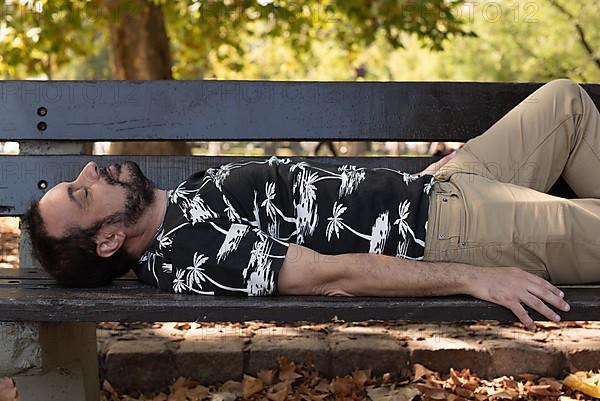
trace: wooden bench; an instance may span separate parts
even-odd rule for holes
[[[481,133],[543,83],[362,82],[181,81],[124,82],[114,81],[5,81],[0,83],[0,141],[19,141],[21,154],[0,156],[0,213],[4,216],[22,216],[31,199],[41,197],[47,189],[64,180],[73,180],[89,159],[105,163],[132,159],[161,188],[172,188],[196,170],[232,161],[237,157],[167,156],[81,156],[82,141],[159,140],[250,140],[465,141]],[[428,321],[486,320],[514,321],[514,315],[501,307],[469,297],[407,298],[283,297],[244,298],[210,297],[165,293],[139,282],[130,273],[109,287],[94,289],[67,289],[58,287],[32,259],[26,235],[21,239],[20,269],[0,269],[0,328],[2,335],[0,375],[16,375],[23,401],[38,399],[43,392],[48,400],[98,400],[98,384],[95,321],[244,321],[257,319],[271,321],[357,321],[370,319]],[[568,320],[600,320],[600,299],[597,286],[572,286],[563,288],[573,309],[561,316]],[[352,158],[342,160],[367,167],[378,166],[418,171],[435,159],[424,157]],[[600,84],[584,84],[596,104],[600,106]],[[564,182],[558,182],[551,193],[572,196]],[[337,163],[336,158],[316,157],[319,161]],[[546,320],[535,312],[535,319]]]

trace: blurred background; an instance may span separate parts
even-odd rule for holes
[[[596,0],[475,1],[445,0],[317,0],[306,1],[192,0],[2,0],[0,4],[0,76],[4,79],[79,80],[213,79],[343,81],[467,81],[544,82],[566,76],[579,82],[600,82],[600,2]],[[390,156],[404,155],[447,154],[460,143],[392,142],[325,142],[219,142],[159,143],[99,142],[87,144],[89,154],[285,155]],[[6,218],[0,223],[0,266],[12,266],[19,260],[13,237],[18,235],[16,219]],[[0,143],[0,152],[18,153],[18,143]]]

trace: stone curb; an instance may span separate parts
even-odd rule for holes
[[[494,377],[529,373],[560,378],[570,371],[596,369],[600,368],[600,329],[576,328],[529,333],[521,329],[484,326],[448,326],[432,324],[420,324],[391,329],[384,327],[344,327],[327,332],[294,327],[280,327],[262,328],[249,332],[226,333],[218,330],[191,330],[183,335],[167,331],[161,335],[143,335],[106,340],[99,336],[99,360],[102,376],[122,392],[141,392],[164,391],[179,375],[194,378],[205,384],[221,383],[227,380],[240,380],[244,374],[255,375],[260,369],[271,369],[277,367],[277,356],[284,355],[295,362],[302,363],[309,352],[316,368],[326,377],[340,376],[350,373],[355,369],[372,369],[374,376],[388,372],[397,377],[404,376],[412,364],[418,363],[445,374],[451,369],[468,368],[480,377]]]

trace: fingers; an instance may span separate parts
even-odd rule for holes
[[[560,296],[553,292],[545,286],[539,286],[534,284],[528,287],[528,291],[532,294],[538,298],[551,305],[565,312],[570,310],[570,305]]]
[[[0,401],[18,401],[19,398],[15,383],[13,379],[9,377],[2,377],[0,380]]]
[[[528,306],[539,313],[544,316],[548,319],[554,321],[560,321],[560,316],[550,308],[541,300],[537,297],[531,294],[532,293],[524,294],[522,301]]]
[[[549,290],[554,294],[562,298],[564,294],[561,290],[546,280],[536,275],[532,274],[531,275],[531,280],[533,283],[543,287]]]
[[[535,330],[536,327],[534,322],[529,315],[523,306],[518,302],[516,302],[508,306],[507,306],[523,324],[527,329],[531,330]]]
[[[559,289],[547,281],[540,277],[532,274],[528,274],[528,279],[523,289],[517,292],[510,308],[524,325],[529,329],[535,329],[535,325],[526,310],[521,304],[522,303],[526,305],[548,319],[554,321],[561,321],[560,316],[552,309],[547,305],[550,305],[564,311],[568,311],[570,307],[567,302],[563,299],[564,293]]]

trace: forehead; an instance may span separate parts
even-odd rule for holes
[[[40,211],[43,220],[50,235],[59,237],[62,235],[64,228],[68,226],[81,208],[78,202],[72,192],[71,184],[63,182],[50,189],[41,199],[39,203]]]

